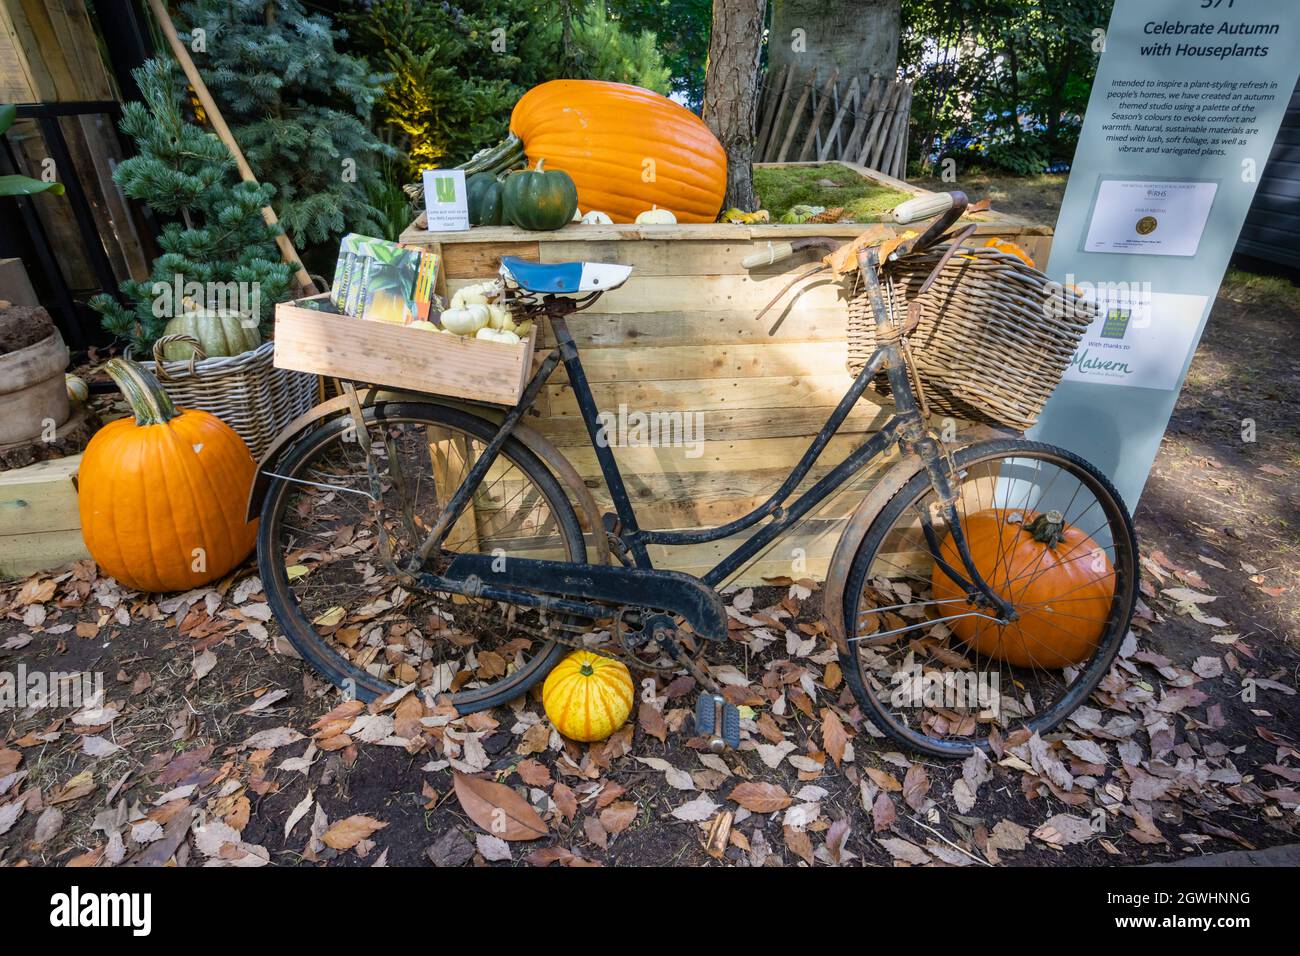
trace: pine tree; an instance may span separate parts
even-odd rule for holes
[[[181,5],[181,19],[197,65],[258,180],[276,186],[276,210],[285,229],[297,245],[333,244],[347,230],[374,235],[382,231],[382,214],[370,202],[368,192],[379,177],[379,160],[396,152],[376,138],[370,127],[371,113],[388,77],[373,75],[365,61],[338,51],[334,45],[345,37],[326,16],[308,12],[298,0],[191,0]]]
[[[653,33],[626,31],[601,3],[584,0],[488,0],[462,5],[405,0],[355,0],[356,11],[348,17],[353,43],[376,67],[392,72],[379,105],[382,118],[408,141],[409,175],[418,178],[422,169],[451,166],[505,137],[513,105],[524,92],[536,84],[562,76],[634,83],[667,94],[671,77],[657,51]]]
[[[109,295],[98,295],[88,304],[102,315],[104,328],[146,354],[171,317],[182,310],[172,293],[178,283],[243,283],[246,290],[257,290],[257,320],[264,335],[268,332],[274,305],[291,293],[292,270],[279,259],[274,230],[263,221],[260,209],[269,203],[275,187],[239,181],[232,156],[218,137],[186,119],[183,78],[170,58],[154,58],[132,72],[145,100],[124,105],[121,130],[135,142],[138,154],[120,163],[113,178],[128,196],[143,201],[160,214],[180,219],[165,224],[158,241],[163,253],[155,261],[147,282],[125,281],[120,289],[135,305],[128,309]]]

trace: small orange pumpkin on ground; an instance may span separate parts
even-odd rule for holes
[[[603,740],[624,724],[631,712],[634,696],[634,685],[628,668],[621,662],[587,651],[579,650],[569,654],[555,666],[545,680],[542,693],[543,705],[548,717],[561,734],[573,740],[584,742]]]
[[[150,592],[187,590],[222,577],[247,557],[255,543],[257,523],[244,521],[245,498],[257,468],[241,437],[217,417],[199,410],[177,410],[154,376],[133,362],[115,357],[104,368],[123,393],[135,417],[115,420],[98,431],[85,450],[79,472],[79,506],[84,542],[101,569],[127,587]]]
[[[1115,589],[1114,572],[1108,557],[1086,533],[1065,524],[1060,512],[1024,513],[1021,522],[1007,520],[1015,513],[1006,509],[988,509],[968,516],[961,524],[976,568],[995,593],[1013,603],[1021,617],[1003,627],[973,616],[947,622],[953,632],[975,652],[1016,666],[1058,669],[1086,661],[1095,651],[1111,609]],[[963,599],[965,591],[936,564],[931,575],[934,600]],[[942,558],[956,570],[964,567],[951,534],[947,534],[940,548]],[[967,605],[955,603],[941,606],[945,615],[956,614]]]

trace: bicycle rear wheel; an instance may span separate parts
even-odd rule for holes
[[[583,628],[571,619],[505,603],[417,589],[400,571],[416,552],[446,503],[497,430],[497,425],[460,410],[431,403],[392,402],[364,411],[382,492],[380,508],[370,507],[367,463],[350,415],[329,420],[299,440],[278,463],[263,506],[258,542],[259,568],[270,606],[292,644],[309,663],[335,684],[367,701],[413,683],[432,696],[451,701],[464,714],[496,705],[523,693],[557,662],[566,649],[552,638],[562,630],[575,637]],[[578,519],[559,483],[534,454],[512,437],[508,441],[426,567],[437,573],[458,553],[481,553],[506,562],[514,556],[586,563],[586,549]],[[381,557],[380,522],[388,534],[395,573]]]
[[[1020,728],[1039,733],[1050,731],[1092,694],[1108,671],[1127,632],[1138,592],[1137,547],[1129,514],[1114,487],[1094,466],[1062,448],[1018,439],[1001,439],[976,444],[955,453],[957,513],[979,571],[992,590],[1016,609],[1017,620],[1000,625],[992,609],[979,606],[935,560],[934,546],[951,568],[965,573],[928,475],[919,473],[885,505],[862,540],[846,581],[844,613],[850,650],[841,656],[844,673],[862,707],[879,729],[909,748],[955,758],[987,745],[992,732],[1005,738]],[[933,543],[926,537],[923,518],[932,524]]]

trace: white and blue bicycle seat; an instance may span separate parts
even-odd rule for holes
[[[568,294],[611,290],[620,287],[633,271],[631,266],[617,264],[586,262],[540,263],[509,256],[501,258],[500,274],[506,280],[529,292]]]

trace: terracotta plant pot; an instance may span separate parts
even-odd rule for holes
[[[68,349],[43,308],[13,307],[0,311],[0,446],[38,438],[53,423],[54,429],[69,419],[70,408],[64,375],[68,360]]]

